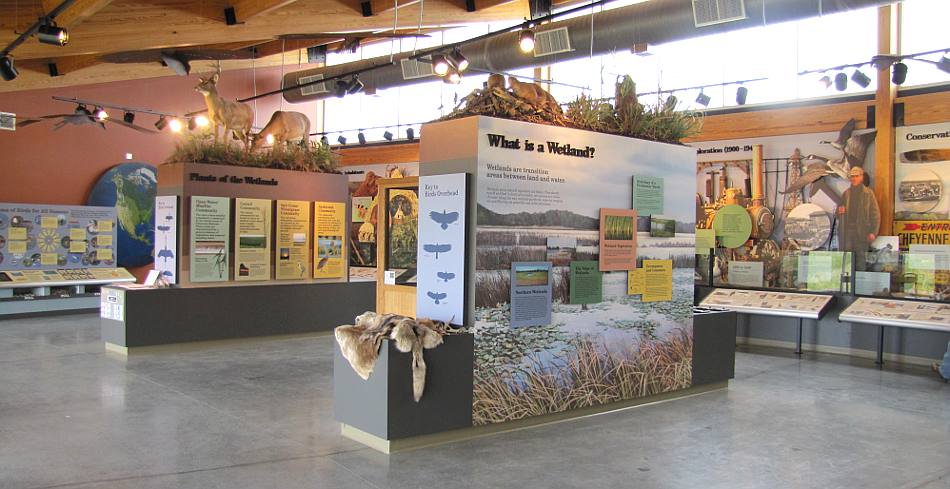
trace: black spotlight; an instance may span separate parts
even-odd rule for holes
[[[859,70],[856,69],[852,75],[850,79],[863,88],[867,88],[872,80],[865,74]]]
[[[709,104],[711,100],[711,97],[707,95],[701,90],[700,94],[698,95],[696,99],[696,103],[704,107],[708,107]]]
[[[848,81],[848,76],[844,73],[839,73],[835,75],[834,82],[837,91],[843,91],[847,89]]]
[[[907,65],[901,62],[899,62],[893,65],[892,82],[896,85],[902,85],[906,80],[907,72],[908,70]]]
[[[529,53],[534,51],[535,45],[535,36],[533,31],[529,28],[525,28],[520,31],[519,36],[519,49],[524,53]]]
[[[168,123],[164,115],[161,115],[154,125],[160,131],[164,129],[167,125]]]
[[[337,80],[336,83],[335,93],[336,97],[341,98],[345,96],[349,88],[349,84],[342,80]]]
[[[340,145],[345,145],[347,140],[346,137],[345,137],[341,134],[338,138],[337,140]]]
[[[453,64],[459,72],[464,72],[467,68],[469,66],[469,62],[465,56],[460,52],[458,48],[456,48],[448,55],[447,59]]]
[[[189,131],[193,131],[196,129],[197,125],[195,118],[189,118],[188,121],[188,127]]]
[[[58,27],[51,21],[39,26],[37,32],[38,40],[42,43],[54,45],[63,46],[67,44],[69,39],[68,31],[66,29]]]
[[[433,68],[434,73],[439,76],[443,76],[448,73],[450,66],[447,59],[445,55],[441,54],[434,54],[431,61]]]
[[[361,145],[365,145],[367,142],[366,138],[363,132],[361,130],[358,134],[358,140]]]
[[[749,90],[745,86],[741,86],[737,88],[736,97],[736,103],[739,105],[745,105],[747,98]]]
[[[323,135],[320,139],[321,144],[325,146],[329,146],[329,140],[327,136],[325,135]]]
[[[936,62],[936,66],[942,71],[947,72],[945,73],[950,73],[950,58],[947,57],[945,52],[945,54],[940,60]]]
[[[133,124],[135,117],[135,113],[133,112],[128,111],[124,113],[123,117],[123,121],[129,124]]]
[[[13,59],[8,56],[3,56],[0,60],[0,74],[5,81],[11,81],[18,76],[18,72],[14,65]]]
[[[364,89],[364,85],[362,81],[355,75],[347,86],[347,94],[355,94],[360,92]]]
[[[383,138],[388,141],[392,141],[393,137],[393,135],[390,131],[386,130],[383,134]]]
[[[406,129],[407,139],[411,141],[414,140],[415,136],[414,129],[410,127]]]

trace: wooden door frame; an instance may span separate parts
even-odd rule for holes
[[[376,289],[376,310],[378,314],[392,313],[415,317],[415,304],[414,299],[417,287],[408,285],[387,285],[384,281],[386,269],[386,244],[388,237],[388,230],[386,225],[388,221],[389,204],[387,194],[389,190],[411,187],[419,188],[419,177],[410,177],[387,179],[379,179],[377,186],[377,244],[376,248],[377,258]],[[402,296],[405,301],[411,293],[412,299],[411,308],[407,303],[395,310],[384,310],[393,308],[385,306],[387,296]]]

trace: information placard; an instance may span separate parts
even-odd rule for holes
[[[416,313],[418,317],[425,317],[463,325],[465,297],[464,291],[465,277],[466,189],[467,173],[439,175],[419,177],[419,229],[417,253],[417,274]]]
[[[542,326],[551,324],[552,304],[552,264],[548,262],[513,262],[511,270],[510,280],[511,286],[510,296],[511,312],[511,327]]]
[[[346,208],[343,202],[314,202],[314,228],[315,238],[313,260],[314,258],[313,270],[314,278],[341,278],[345,275],[346,251],[344,244],[344,239],[346,235]]]
[[[596,261],[572,261],[570,265],[570,302],[573,304],[586,304],[599,303],[603,301],[603,278]]]
[[[636,269],[637,247],[637,211],[628,209],[613,209],[601,208],[600,213],[600,232],[599,271],[628,270]]]
[[[229,254],[228,245],[230,230],[230,199],[226,197],[215,197],[191,196],[191,233],[190,282],[206,282],[227,281],[229,277]]]
[[[176,284],[178,279],[178,197],[174,195],[167,196],[156,196],[155,205],[154,269],[160,273],[169,284]]]
[[[291,201],[277,200],[276,247],[276,279],[281,280],[304,279],[309,276],[310,268],[310,202],[302,201]]]
[[[81,206],[60,206],[40,204],[0,203],[0,270],[44,270],[70,268],[114,267],[116,238],[114,225],[117,210],[113,207]]]
[[[271,259],[271,216],[272,200],[258,199],[237,198],[235,202],[235,232],[234,241],[235,263],[235,280],[240,281],[265,280],[270,279]]]
[[[664,181],[662,177],[646,176],[633,176],[633,187],[632,208],[636,210],[639,215],[644,216],[649,216],[663,213],[664,197]]]

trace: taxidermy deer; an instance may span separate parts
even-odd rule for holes
[[[290,111],[275,111],[267,125],[257,134],[251,136],[251,149],[257,149],[265,143],[274,145],[275,147],[280,143],[291,141],[299,140],[301,145],[306,145],[309,140],[310,121],[308,117],[302,113]]]
[[[215,143],[218,143],[218,127],[223,126],[226,139],[229,131],[233,134],[234,138],[242,141],[247,149],[254,115],[251,107],[241,102],[225,100],[218,94],[216,86],[220,76],[220,64],[218,64],[214,73],[206,77],[199,77],[199,83],[194,89],[203,95],[209,114],[208,118],[212,125]]]

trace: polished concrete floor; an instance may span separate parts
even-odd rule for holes
[[[721,488],[950,488],[950,387],[924,371],[878,371],[867,364],[829,356],[799,359],[782,352],[739,353],[736,377],[728,390],[582,419],[387,456],[368,450],[340,436],[332,417],[332,340],[329,336],[259,341],[140,355],[125,359],[105,353],[99,340],[98,317],[90,314],[0,321],[0,488],[258,488]]]

